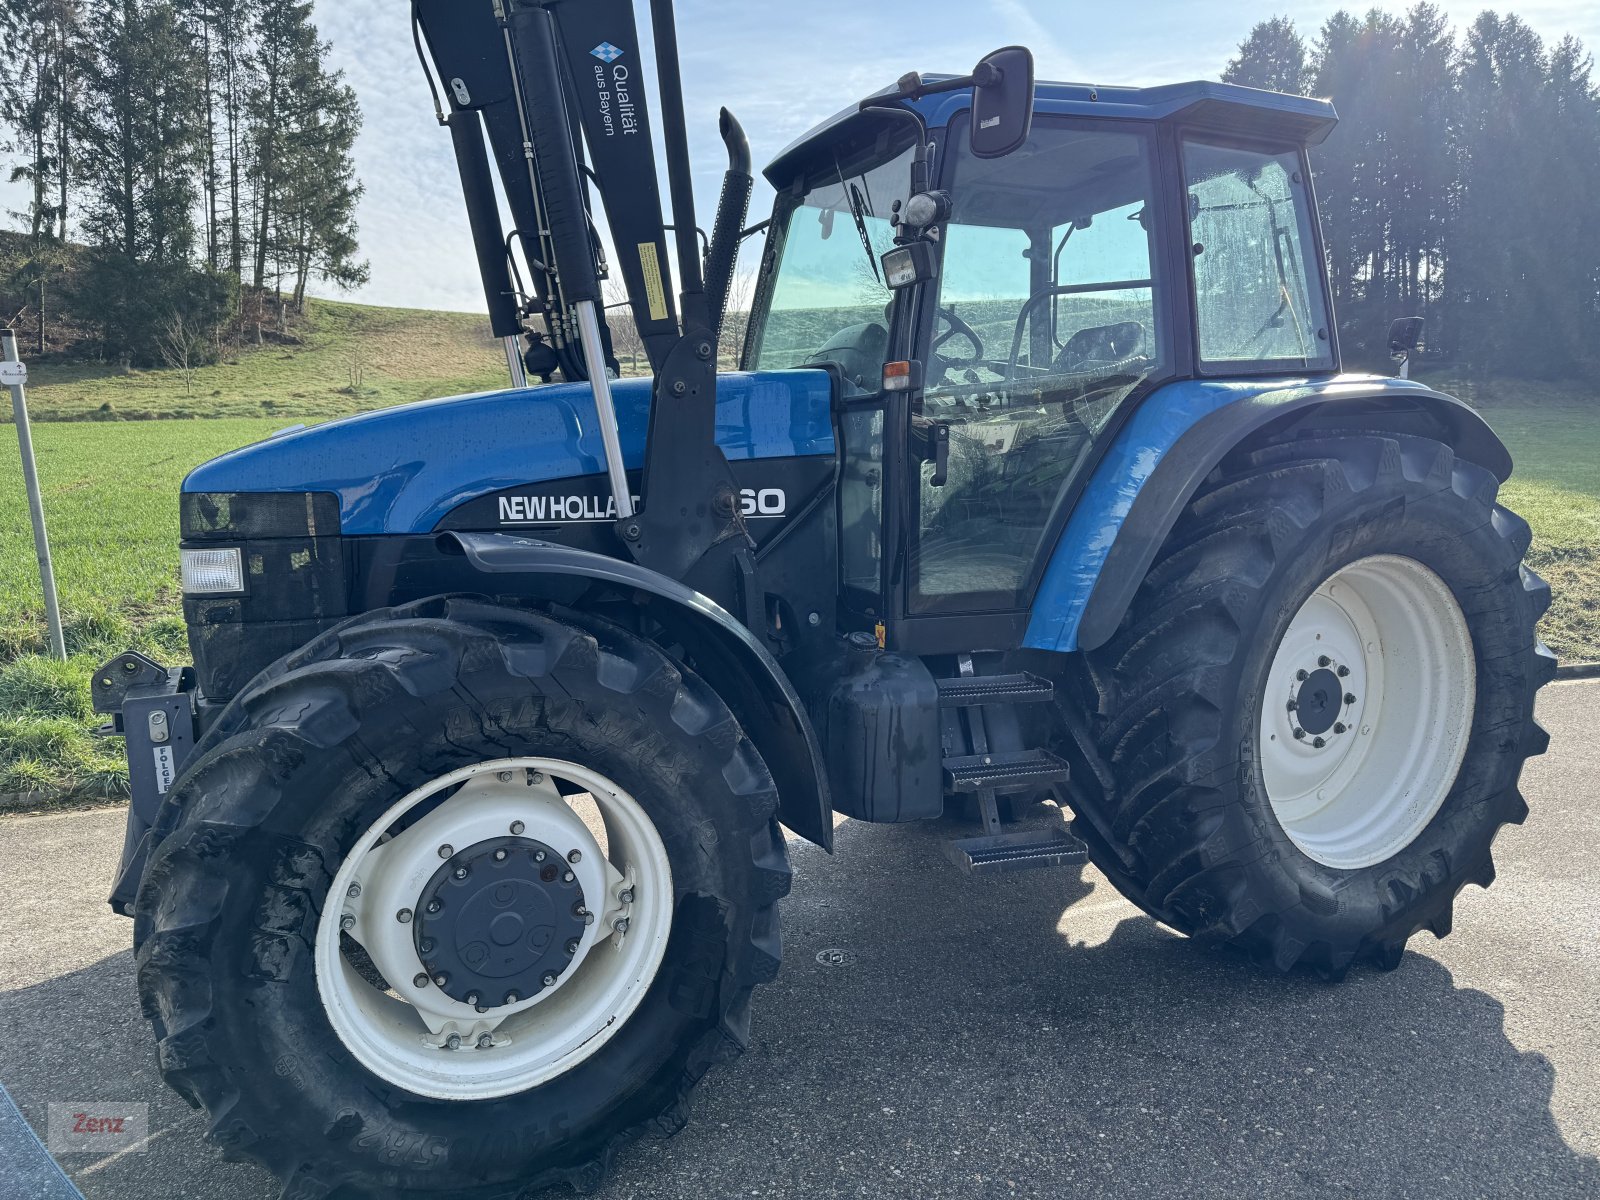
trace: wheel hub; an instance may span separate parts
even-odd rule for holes
[[[1334,725],[1344,708],[1343,689],[1337,676],[1333,670],[1323,667],[1309,673],[1297,692],[1294,710],[1299,726],[1308,734],[1315,736],[1327,733]]]
[[[503,837],[477,843],[447,859],[422,890],[414,933],[417,955],[434,984],[449,997],[483,1012],[526,999],[555,984],[572,963],[586,928],[587,911],[582,885],[562,854],[543,842],[523,837]]]

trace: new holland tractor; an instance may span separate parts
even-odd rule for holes
[[[512,389],[393,408],[274,437],[197,468],[181,492],[182,578],[193,665],[169,668],[127,653],[96,674],[94,697],[126,740],[134,796],[113,907],[132,918],[139,992],[167,1082],[208,1115],[214,1142],[279,1174],[287,1196],[508,1196],[553,1183],[592,1186],[625,1141],[679,1128],[695,1081],[747,1042],[752,992],[779,972],[778,904],[791,887],[784,832],[831,849],[835,819],[906,823],[965,813],[979,825],[950,846],[956,868],[981,874],[1089,861],[1151,918],[1284,970],[1395,966],[1413,933],[1448,934],[1460,889],[1492,882],[1495,833],[1527,815],[1517,777],[1547,742],[1532,709],[1555,664],[1535,634],[1549,591],[1522,563],[1530,529],[1495,500],[1512,460],[1474,410],[1413,380],[1342,373],[1308,156],[1337,120],[1328,102],[1204,82],[1140,89],[1036,82],[1026,49],[998,50],[966,77],[908,75],[804,135],[764,169],[777,197],[770,218],[749,229],[750,148],[725,111],[726,186],[709,236],[697,232],[672,4],[648,4],[654,54],[644,54],[631,0],[416,0],[418,47],[455,149],[494,331],[507,345]],[[740,242],[762,246],[740,370],[722,370],[718,354]],[[653,377],[619,379],[601,288],[620,278]],[[1058,812],[1071,822],[1003,824],[1009,811]],[[1400,322],[1391,348],[1415,350],[1417,322]],[[665,146],[670,220],[652,146]]]

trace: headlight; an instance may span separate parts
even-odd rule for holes
[[[181,549],[181,572],[183,592],[188,596],[241,594],[245,591],[242,553],[239,547],[210,549]]]

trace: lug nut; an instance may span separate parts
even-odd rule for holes
[[[516,991],[506,993],[503,1003],[507,1005],[512,1005],[518,1003],[521,997]]]
[[[619,893],[618,899],[621,904],[628,905],[632,904],[634,900],[634,893],[632,889],[627,889]]]
[[[410,908],[400,909],[396,916],[397,921],[403,924],[410,923],[413,918],[413,913]]]
[[[435,914],[442,910],[442,903],[439,899],[434,898],[427,904],[426,911],[430,914]]]
[[[438,856],[442,859],[448,859],[454,854],[454,847],[448,844],[444,844],[439,847],[438,852]]]
[[[342,917],[340,923],[341,930],[347,932],[353,929],[357,923],[355,915],[346,913]]]
[[[1312,744],[1314,748],[1320,749],[1325,747],[1327,743],[1325,739],[1319,736],[1314,739]]]
[[[547,857],[547,853],[543,850],[536,850],[534,856],[534,861],[541,863],[545,861]]]
[[[563,873],[562,878],[563,882],[570,883],[574,882],[575,876],[573,872],[569,871]]]
[[[1350,668],[1342,665],[1337,668],[1337,675],[1341,678],[1349,677],[1350,672]]]
[[[1351,705],[1355,703],[1357,699],[1354,693],[1345,693],[1343,698],[1345,705]]]
[[[418,989],[427,987],[430,981],[429,976],[425,973],[418,973],[413,980],[413,985]]]
[[[499,772],[497,776],[499,783],[508,784],[512,782],[514,777],[512,772],[508,770]]]
[[[543,986],[548,987],[554,985],[557,980],[556,974],[552,972],[548,972],[543,975],[542,980]]]
[[[1297,711],[1299,706],[1297,700],[1292,699],[1287,702],[1286,707],[1288,711],[1293,712]]]
[[[481,1050],[486,1050],[492,1048],[494,1044],[494,1040],[492,1034],[485,1032],[480,1035],[477,1041],[477,1048]]]
[[[433,981],[436,986],[442,988],[448,983],[448,976],[443,973],[433,976]]]
[[[613,922],[613,931],[618,935],[626,934],[629,928],[630,923],[627,918],[620,918]]]
[[[1293,736],[1298,740],[1303,740],[1306,736],[1305,730],[1296,726],[1293,731]]]
[[[567,942],[565,947],[566,953],[570,956],[575,956],[580,944],[580,939],[572,939]]]
[[[1333,730],[1335,734],[1342,734],[1347,731],[1347,727],[1342,723],[1335,723]]]
[[[535,785],[542,784],[545,779],[544,773],[537,771],[531,771],[529,778],[530,784]]]
[[[460,1035],[452,1033],[447,1039],[445,1044],[445,1048],[451,1051],[459,1050],[461,1043]]]
[[[581,850],[574,849],[567,854],[567,861],[572,864],[578,864],[582,858]]]
[[[421,953],[426,954],[431,953],[435,947],[435,941],[431,938],[422,938],[419,943],[419,949]]]
[[[1332,661],[1327,655],[1322,655],[1317,659],[1319,667],[1325,668],[1331,665]]]
[[[468,876],[469,872],[467,867],[464,865],[457,868],[453,873],[454,878],[458,880],[465,880]]]
[[[510,833],[515,836],[520,836],[524,831],[526,827],[524,822],[519,820],[513,822],[510,826]]]
[[[347,889],[347,897],[352,899],[359,898],[362,893],[362,886],[357,882],[352,882]]]
[[[1295,677],[1297,681],[1304,682],[1309,678],[1309,674],[1306,670],[1302,669],[1297,671]]]
[[[479,997],[477,993],[469,993],[465,999],[465,1003],[473,1006],[477,1006],[479,1002]]]
[[[507,851],[502,848],[496,850],[493,855],[494,860],[498,862],[506,860],[507,855]]]

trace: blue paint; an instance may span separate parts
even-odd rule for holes
[[[1085,489],[1050,559],[1036,594],[1024,644],[1031,648],[1068,652],[1076,650],[1079,627],[1102,568],[1139,491],[1177,441],[1195,422],[1228,405],[1242,402],[1282,404],[1310,395],[1337,397],[1344,392],[1370,396],[1378,383],[1386,393],[1429,390],[1416,382],[1348,375],[1311,380],[1303,378],[1261,378],[1238,380],[1182,380],[1165,385],[1147,397],[1120,432]]]
[[[211,461],[192,472],[183,485],[184,492],[332,492],[339,496],[343,531],[347,536],[430,532],[450,510],[473,499],[518,485],[603,473],[606,465],[592,397],[587,384],[559,384],[429,401],[379,411],[281,435]],[[729,460],[834,454],[829,377],[822,371],[796,371],[724,374],[718,377],[717,438]],[[615,381],[613,391],[625,460],[630,470],[642,467],[651,400],[650,379]]]

